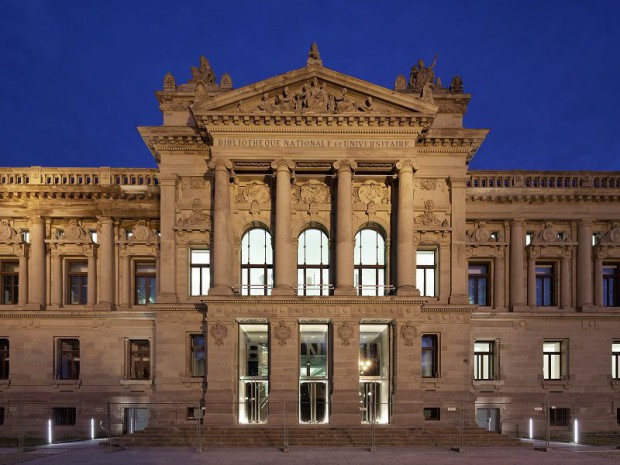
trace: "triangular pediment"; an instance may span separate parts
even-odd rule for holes
[[[197,120],[209,114],[290,116],[315,115],[404,115],[431,118],[437,113],[438,107],[432,103],[412,95],[399,93],[378,85],[331,70],[322,66],[309,66],[277,76],[222,94],[212,95],[199,89],[192,110]]]

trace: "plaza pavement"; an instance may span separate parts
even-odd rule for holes
[[[552,465],[591,465],[620,464],[620,449],[609,447],[597,447],[553,444],[549,452],[539,451],[529,447],[470,447],[458,453],[442,447],[380,447],[374,453],[362,448],[344,447],[295,447],[286,453],[276,448],[230,447],[205,448],[201,454],[190,448],[154,448],[134,447],[110,452],[106,446],[50,446],[19,454],[13,449],[0,449],[0,465],[23,463],[30,465],[118,465],[122,464],[141,465],[192,465],[196,464],[239,465],[376,465],[380,464],[399,465],[423,464],[428,465]]]

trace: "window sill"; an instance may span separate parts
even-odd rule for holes
[[[133,392],[144,392],[148,390],[152,387],[153,381],[149,379],[150,380],[130,380],[124,379],[126,380],[120,380],[120,384],[126,388]]]
[[[1,380],[0,381],[0,391],[2,391],[8,389],[11,383],[10,379],[3,379]]]
[[[571,388],[570,387],[570,381],[567,379],[562,379],[558,380],[544,380],[542,381],[542,385],[543,389],[554,389],[552,390],[562,389],[562,390]]]
[[[420,383],[420,387],[421,389],[430,390],[430,391],[435,390],[440,387],[442,383],[440,378],[423,378],[421,382]]]
[[[472,384],[474,388],[480,391],[491,391],[499,388],[504,385],[504,380],[473,380]]]
[[[181,381],[186,387],[189,387],[193,385],[202,385],[204,377],[188,377],[181,379]]]
[[[54,382],[55,387],[61,391],[70,392],[74,390],[79,389],[82,383],[81,379],[55,379]]]

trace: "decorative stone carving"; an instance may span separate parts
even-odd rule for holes
[[[260,214],[260,205],[258,201],[257,200],[253,200],[250,207],[250,213],[252,217],[255,222],[259,220]]]
[[[450,85],[450,91],[453,93],[462,93],[463,91],[463,83],[462,79],[460,75],[457,75],[453,77],[453,78]]]
[[[354,334],[354,330],[351,324],[345,321],[340,324],[337,329],[337,334],[342,346],[350,346],[351,340]]]
[[[376,204],[389,204],[389,192],[388,187],[375,181],[366,181],[357,187],[357,196],[360,201],[367,204],[373,202]]]
[[[189,183],[192,190],[201,189],[205,187],[206,183],[206,181],[202,178],[195,177],[191,177]]]
[[[420,186],[425,190],[435,190],[437,187],[437,180],[435,179],[422,179],[420,182]]]
[[[562,239],[551,223],[546,223],[542,231],[538,232],[532,239],[532,243],[544,243],[563,242],[567,239]]]
[[[402,339],[403,339],[405,346],[414,346],[414,341],[417,336],[417,328],[409,320],[403,325],[401,326],[400,333]]]
[[[224,73],[221,78],[220,83],[220,88],[225,89],[231,90],[233,86],[231,77],[228,73]]]
[[[224,345],[224,341],[228,336],[228,329],[225,325],[220,322],[217,322],[211,326],[210,333],[211,337],[214,339],[215,345],[220,346]]]
[[[0,221],[0,242],[8,243],[13,242],[21,242],[21,237],[17,232],[10,224],[8,220],[4,219]]]
[[[399,91],[405,90],[407,87],[407,81],[406,77],[402,74],[401,74],[399,75],[398,75],[395,81],[394,88],[394,90]]]
[[[485,222],[480,222],[475,230],[467,232],[467,239],[471,242],[484,243],[489,241],[491,237],[491,231],[487,229]]]
[[[69,222],[69,226],[65,230],[61,239],[65,241],[76,242],[92,242],[91,236],[82,228],[76,219],[71,219]]]
[[[432,84],[428,83],[423,86],[420,98],[424,101],[429,103],[434,104],[434,100],[432,90]]]
[[[417,225],[426,226],[439,226],[441,223],[438,218],[434,212],[434,204],[433,200],[427,200],[424,204],[424,213],[416,217],[415,222]]]
[[[142,241],[147,241],[151,234],[151,230],[147,227],[144,221],[139,221],[137,225],[133,228],[133,236],[135,240]]]
[[[292,336],[292,329],[288,324],[283,321],[279,321],[278,325],[274,329],[274,335],[278,342],[279,346],[286,346],[288,341]]]
[[[176,84],[175,80],[173,76],[170,72],[167,72],[164,78],[163,85],[163,90],[166,91],[175,91],[176,89]]]
[[[312,203],[325,204],[330,202],[330,191],[327,185],[315,179],[312,179],[304,183],[296,183],[295,186],[294,197],[298,203]]]
[[[312,42],[308,55],[307,64],[307,66],[322,66],[322,62],[318,49],[316,42]]]
[[[421,90],[426,83],[435,84],[435,80],[434,69],[439,54],[435,54],[434,60],[430,66],[426,67],[424,62],[422,59],[418,60],[418,63],[412,67],[410,74],[409,84],[411,88]]]
[[[216,79],[215,73],[213,71],[208,60],[204,56],[200,56],[200,64],[198,68],[192,66],[191,69],[192,77],[189,82],[194,83],[202,82],[203,84],[210,85],[215,85]]]
[[[366,212],[365,212],[368,217],[369,222],[373,220],[373,218],[376,214],[376,205],[374,201],[370,201],[367,205]]]
[[[316,202],[310,202],[308,206],[308,210],[307,212],[310,217],[311,221],[315,221],[316,218],[318,214],[318,207]]]
[[[616,244],[620,243],[620,225],[614,224],[611,230],[604,233],[600,236],[599,243],[603,245],[606,244]]]
[[[209,214],[205,213],[204,214],[202,201],[199,197],[192,200],[192,214],[185,218],[180,218],[177,225],[185,227],[200,226],[205,226],[210,230],[211,222],[211,218]]]
[[[252,181],[247,184],[239,189],[238,200],[240,202],[247,203],[251,203],[255,200],[260,204],[268,204],[270,201],[270,190],[268,185],[263,182],[259,181]]]

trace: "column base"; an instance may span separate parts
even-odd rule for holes
[[[454,305],[469,305],[469,299],[468,295],[462,294],[451,294],[449,298],[449,304]]]
[[[419,291],[415,286],[409,285],[402,285],[404,286],[399,286],[396,291],[396,295],[401,296],[420,296],[420,292]]]
[[[287,285],[287,286],[281,285],[283,286],[276,286],[272,288],[271,295],[274,296],[290,296],[295,295],[295,291],[293,287]]]
[[[354,286],[339,286],[334,289],[334,295],[353,296],[357,295],[357,292]]]
[[[209,289],[209,296],[230,296],[234,295],[234,293],[232,287],[224,285],[216,285],[218,286],[214,286]]]

